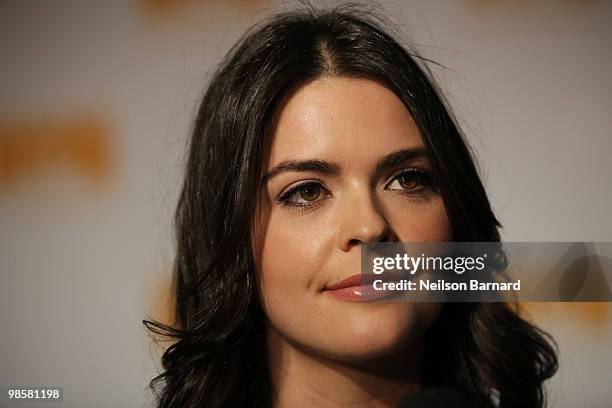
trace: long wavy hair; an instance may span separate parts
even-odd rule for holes
[[[171,324],[145,320],[147,328],[174,341],[162,355],[163,372],[150,382],[160,408],[225,407],[229,406],[264,407],[272,404],[272,389],[268,372],[264,329],[265,317],[258,299],[257,281],[250,241],[262,166],[266,129],[282,98],[300,85],[320,77],[345,77],[373,79],[385,85],[401,99],[415,120],[426,146],[456,241],[499,242],[499,223],[493,212],[470,151],[425,62],[410,48],[400,45],[389,33],[393,28],[369,12],[352,5],[323,10],[310,7],[278,14],[249,30],[229,52],[210,81],[200,106],[190,140],[184,180],[175,215],[176,255],[174,266],[175,323]],[[424,386],[449,386],[461,388],[480,406],[541,407],[545,405],[543,382],[557,371],[556,347],[551,337],[521,317],[514,306],[500,303],[447,303],[426,335]]]

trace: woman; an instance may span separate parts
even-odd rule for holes
[[[360,247],[367,242],[499,241],[498,224],[465,142],[426,69],[375,22],[353,8],[343,7],[328,11],[308,10],[277,15],[249,32],[230,52],[212,79],[202,101],[192,135],[185,179],[176,214],[177,250],[175,265],[176,324],[171,327],[148,321],[149,328],[177,340],[162,356],[164,372],[151,383],[159,393],[159,407],[292,406],[396,406],[403,398],[434,387],[449,387],[468,396],[475,406],[544,406],[543,382],[555,373],[558,361],[550,339],[505,303],[433,303],[363,302],[348,282],[359,271]]]

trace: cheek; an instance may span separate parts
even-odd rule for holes
[[[403,242],[446,242],[452,240],[452,230],[442,198],[438,195],[434,195],[429,200],[410,202],[406,203],[398,200],[389,200],[386,204],[386,208],[390,224],[399,237],[399,240]]]
[[[295,299],[307,293],[316,291],[317,276],[324,266],[325,260],[329,258],[331,249],[330,245],[333,240],[332,232],[325,223],[313,222],[311,217],[285,214],[280,211],[272,211],[266,223],[265,234],[260,237],[259,262],[258,270],[261,296],[265,308],[272,311],[278,306],[283,307],[289,303],[287,299]]]

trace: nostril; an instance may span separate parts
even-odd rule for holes
[[[361,241],[357,239],[350,239],[349,244],[350,247],[358,245]]]
[[[384,234],[381,237],[378,241],[379,242],[398,242],[399,238],[397,234],[389,227],[388,227]]]

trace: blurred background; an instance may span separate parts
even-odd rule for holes
[[[273,12],[294,8],[294,2],[161,0],[78,1],[3,0],[0,4],[0,285],[0,386],[64,386],[64,407],[115,406],[143,406],[148,404],[147,383],[158,371],[159,346],[152,344],[140,321],[146,317],[168,319],[168,277],[173,255],[172,215],[182,176],[185,144],[199,99],[215,66],[247,27]],[[512,0],[380,1],[378,9],[395,21],[421,53],[446,67],[432,67],[480,161],[481,172],[507,241],[612,241],[611,190],[612,162],[612,2],[589,0],[528,1]],[[551,407],[611,407],[610,373],[612,368],[612,306],[606,303],[525,303],[525,313],[553,335],[560,346],[561,370],[549,386]]]

